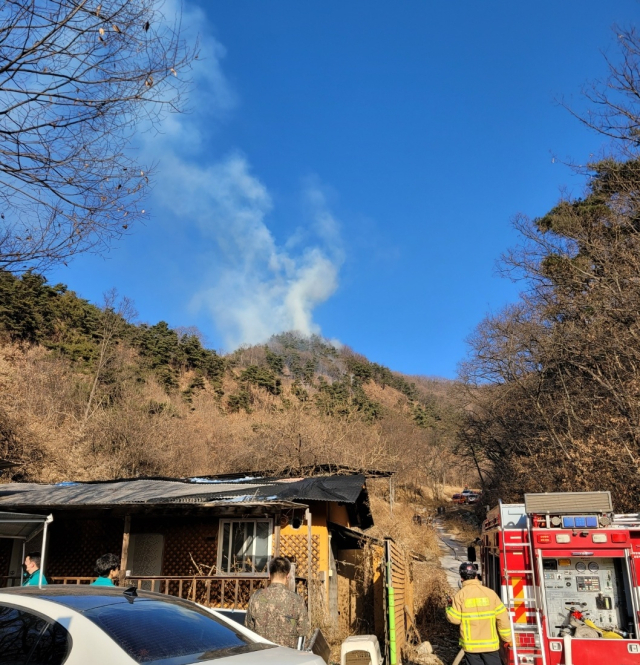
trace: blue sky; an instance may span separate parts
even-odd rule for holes
[[[601,148],[601,139],[583,127],[554,101],[563,95],[580,105],[580,87],[607,72],[601,51],[615,55],[613,24],[633,25],[640,7],[635,1],[539,0],[535,3],[405,0],[399,4],[372,0],[184,1],[184,23],[190,34],[199,33],[203,52],[194,69],[189,114],[167,118],[159,134],[141,134],[135,145],[142,159],[157,161],[154,190],[147,204],[152,218],[102,257],[86,255],[48,273],[49,280],[62,282],[96,303],[111,287],[134,300],[141,321],[199,327],[210,347],[228,351],[242,343],[256,343],[283,329],[294,328],[336,339],[373,360],[405,373],[455,377],[456,366],[466,353],[465,339],[485,315],[516,299],[519,287],[495,275],[496,259],[517,240],[509,221],[517,213],[541,215],[555,203],[562,187],[579,195],[583,184],[562,161],[585,161]]]

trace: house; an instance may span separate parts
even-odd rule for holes
[[[45,572],[51,583],[89,583],[96,577],[93,568],[97,558],[108,551],[122,555],[122,583],[190,599],[212,607],[244,609],[253,591],[266,584],[268,561],[273,556],[284,555],[294,563],[297,590],[303,595],[316,622],[336,621],[345,632],[375,632],[384,641],[386,623],[385,558],[389,545],[367,537],[365,531],[373,525],[364,474],[342,472],[310,477],[262,477],[256,474],[181,479],[145,478],[98,482],[65,482],[53,485],[17,483],[0,484],[0,511],[54,515],[48,534]],[[0,585],[19,584],[22,544],[0,537]],[[409,580],[404,559],[398,554],[393,564],[398,587]],[[26,551],[41,549],[42,533],[30,542]],[[398,620],[404,622],[404,603]]]

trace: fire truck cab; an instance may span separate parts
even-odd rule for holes
[[[489,511],[483,525],[480,548],[483,583],[499,595],[510,613],[512,636],[511,645],[501,650],[503,664],[515,665],[640,665],[640,515],[622,515],[613,513],[610,492],[526,494],[524,504],[500,504]]]

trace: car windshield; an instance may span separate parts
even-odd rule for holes
[[[154,600],[138,599],[132,603],[112,604],[86,610],[83,614],[102,629],[138,663],[152,663],[156,665],[184,665],[274,647],[270,644],[257,643],[223,623],[210,613],[200,608]]]

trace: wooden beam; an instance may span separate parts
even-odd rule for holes
[[[274,530],[273,553],[273,557],[280,557],[280,547],[281,517],[281,511],[276,511],[274,519]]]
[[[308,561],[307,582],[307,589],[308,611],[310,622],[312,625],[312,588],[313,590],[312,575],[312,517],[311,512],[308,507],[306,510],[306,517],[308,533],[307,546]]]
[[[124,528],[123,535],[121,559],[119,581],[122,586],[124,583],[128,562],[128,554],[130,537],[131,517],[128,513],[124,519]]]

